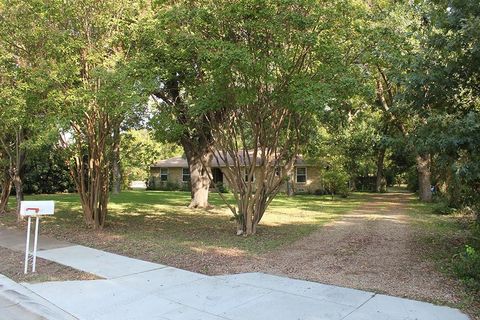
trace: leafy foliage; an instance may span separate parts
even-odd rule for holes
[[[419,132],[416,141],[425,149],[435,155],[435,176],[438,189],[446,198],[452,207],[472,206],[478,208],[480,201],[480,147],[480,91],[478,87],[480,76],[480,45],[478,41],[480,21],[480,4],[476,2],[459,0],[446,2],[440,1],[431,4],[425,9],[428,22],[425,28],[425,37],[422,44],[423,50],[418,63],[418,68],[411,78],[411,94],[415,100],[424,101],[424,111],[431,115]],[[421,86],[422,90],[413,90]]]
[[[470,245],[466,245],[464,251],[454,256],[454,269],[455,273],[459,276],[468,287],[477,293],[480,292],[480,252],[476,249]]]
[[[173,39],[178,51],[192,59],[182,75],[181,83],[186,87],[182,98],[189,105],[188,114],[204,119],[218,152],[215,157],[227,164],[224,173],[237,201],[236,207],[230,207],[239,224],[240,233],[252,234],[269,204],[277,193],[285,177],[276,177],[277,168],[282,168],[281,175],[290,172],[300,145],[307,143],[309,129],[314,125],[313,118],[322,114],[327,106],[341,113],[345,101],[359,90],[358,78],[362,73],[352,60],[360,49],[358,34],[363,20],[357,18],[362,14],[362,6],[355,2],[330,3],[306,0],[300,1],[249,1],[199,2],[193,10],[190,2],[181,2],[167,10],[163,18],[168,20]],[[245,170],[248,176],[245,180]]]
[[[131,181],[147,181],[150,174],[150,165],[159,160],[181,155],[181,150],[176,144],[158,142],[151,137],[151,133],[144,129],[141,130],[130,130],[123,133],[122,137],[121,154],[123,183],[125,187],[128,187]]]
[[[57,146],[53,145],[47,145],[37,149],[27,158],[25,171],[24,188],[25,193],[30,194],[49,194],[63,192],[71,192],[75,191],[75,186],[72,179],[68,165],[65,160],[65,154],[62,154]]]

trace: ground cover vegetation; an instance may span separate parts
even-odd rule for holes
[[[293,197],[282,195],[275,198],[271,205],[269,212],[258,231],[259,237],[235,237],[231,231],[236,223],[231,220],[228,208],[217,194],[213,194],[210,200],[216,207],[207,211],[201,210],[191,210],[187,207],[190,200],[190,192],[172,191],[135,191],[123,191],[121,195],[112,195],[110,209],[111,218],[107,221],[106,229],[101,232],[92,232],[89,227],[82,223],[81,205],[76,194],[36,195],[27,196],[28,200],[54,199],[58,209],[54,217],[45,217],[42,221],[42,234],[50,234],[62,239],[117,252],[162,263],[169,263],[193,270],[199,266],[194,263],[208,263],[200,258],[202,253],[213,252],[242,256],[264,253],[296,240],[312,232],[322,225],[361,205],[365,200],[365,196],[357,193],[346,199],[332,199],[328,196],[300,195]],[[14,212],[1,218],[2,225],[11,227],[17,225]],[[224,196],[231,205],[236,201],[231,193]],[[192,261],[186,258],[191,257]]]
[[[100,230],[117,220],[115,204],[108,204],[131,180],[148,179],[149,164],[162,157],[184,154],[190,170],[190,208],[206,208],[219,204],[217,196],[210,202],[211,161],[223,160],[232,195],[220,195],[236,222],[237,234],[256,235],[258,224],[274,212],[280,184],[289,183],[296,154],[302,154],[322,170],[325,185],[317,192],[347,196],[353,189],[383,192],[394,183],[407,183],[423,202],[434,202],[438,212],[448,214],[465,212],[476,218],[471,230],[478,230],[480,194],[479,142],[480,3],[466,0],[396,1],[241,0],[229,1],[116,1],[0,0],[0,214],[8,212],[10,193],[17,198],[9,205],[16,210],[25,193],[76,192],[81,204],[81,219],[88,228]],[[459,274],[478,284],[479,236],[471,236],[462,253],[456,253]],[[252,179],[257,170],[262,178]]]

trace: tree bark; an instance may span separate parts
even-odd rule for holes
[[[295,194],[295,187],[294,183],[295,179],[293,171],[293,166],[287,173],[286,171],[286,175],[288,178],[286,182],[286,192],[288,197],[293,197]]]
[[[194,150],[190,146],[190,144],[184,144],[184,150],[186,155],[190,173],[191,195],[191,201],[188,207],[191,208],[207,208],[210,206],[208,200],[210,184],[211,168],[211,163],[213,155],[207,148],[202,151],[204,152],[198,152],[201,150]]]
[[[354,177],[350,179],[349,183],[349,187],[351,191],[355,191],[357,190],[356,185],[356,181]]]
[[[377,162],[376,185],[376,192],[380,193],[388,191],[386,189],[386,180],[384,174],[384,161],[385,157],[386,149],[385,147],[381,147],[378,152],[377,158]]]
[[[8,172],[5,176],[4,174],[4,179],[2,183],[2,191],[0,197],[0,214],[6,213],[8,209],[7,205],[8,205],[9,196],[11,191],[11,180],[8,174]]]
[[[110,154],[107,146],[110,141],[111,135],[111,129],[108,114],[96,108],[92,108],[82,124],[72,123],[72,127],[76,135],[76,144],[77,149],[74,157],[75,161],[74,165],[71,169],[71,173],[76,185],[83,211],[85,223],[95,229],[103,229],[107,213],[107,208],[109,197],[109,184]]]
[[[187,105],[185,104],[181,95],[180,82],[177,75],[165,83],[165,88],[154,92],[153,94],[171,108],[177,123],[185,128],[180,140],[182,146],[186,156],[190,172],[191,194],[191,202],[188,208],[209,208],[208,197],[210,184],[212,152],[213,139],[212,137],[209,117],[205,116],[197,117],[193,117],[189,114]],[[192,134],[192,128],[196,128]]]
[[[121,141],[120,130],[120,125],[115,125],[113,132],[112,160],[112,194],[119,194],[121,191],[121,173],[120,152],[120,145]]]
[[[14,165],[11,169],[12,181],[15,188],[16,199],[17,203],[16,208],[17,221],[21,221],[20,209],[21,203],[24,199],[23,186],[23,181],[25,160],[26,154],[25,150],[22,145],[24,141],[24,131],[21,127],[16,133],[15,146],[15,159],[10,163]]]
[[[431,173],[430,169],[431,163],[431,158],[429,154],[421,154],[416,156],[416,160],[419,183],[419,196],[420,200],[427,202],[432,202],[431,179]]]
[[[17,221],[21,221],[20,209],[21,203],[24,199],[23,186],[23,182],[20,176],[15,176],[13,182],[15,189],[16,199],[17,203],[16,208],[17,217]]]

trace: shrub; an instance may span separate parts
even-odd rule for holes
[[[433,208],[433,213],[441,215],[448,215],[454,213],[456,210],[456,208],[451,207],[448,203],[447,201],[441,200],[440,201],[434,204],[433,203],[432,210]]]
[[[219,192],[222,193],[228,193],[230,192],[227,186],[221,182],[217,182],[219,183],[216,183],[216,187]]]
[[[326,190],[322,189],[318,188],[320,189],[315,189],[313,193],[315,195],[323,195],[327,194]]]
[[[480,292],[480,251],[469,245],[466,245],[464,251],[454,256],[454,260],[453,267],[454,271],[457,275],[468,287],[476,292]]]
[[[152,178],[151,180],[150,178],[147,188],[147,190],[152,190],[173,191],[189,191],[189,184],[179,184],[174,182],[166,181],[159,181],[154,179],[156,178]]]
[[[418,192],[419,188],[418,174],[417,171],[416,166],[411,166],[413,167],[410,167],[406,174],[407,189],[412,192]]]
[[[160,190],[167,191],[178,191],[182,189],[182,185],[181,187],[178,183],[167,181],[165,183],[161,184],[160,189]]]
[[[347,197],[350,191],[348,185],[350,178],[346,172],[342,170],[327,170],[324,175],[324,181],[326,188],[331,195],[335,194],[340,195],[343,197]]]
[[[185,182],[181,184],[180,187],[180,191],[191,191],[191,183],[189,182]]]

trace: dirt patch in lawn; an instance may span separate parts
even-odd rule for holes
[[[28,275],[24,275],[24,254],[16,251],[0,247],[0,273],[17,282],[26,282],[31,283],[51,281],[87,280],[101,279],[94,275],[87,273],[37,257],[36,264],[36,272],[31,274],[31,264]]]

